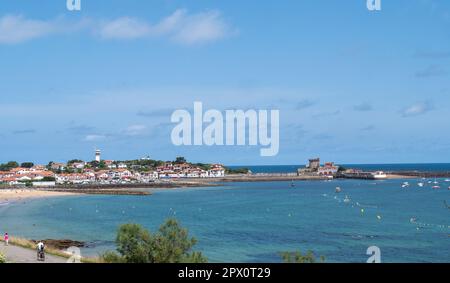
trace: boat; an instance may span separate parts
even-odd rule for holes
[[[423,182],[419,182],[418,185],[420,187],[424,187],[424,183]]]
[[[335,192],[338,193],[340,193],[342,191],[340,187],[336,187],[336,188]]]
[[[432,189],[440,189],[442,187],[435,185],[437,186],[433,186]]]
[[[445,179],[445,182],[450,182],[450,179]]]
[[[291,182],[290,186],[293,187],[295,187],[295,185],[294,181],[291,181]]]
[[[349,203],[351,201],[349,197],[347,196],[345,196],[344,203]]]
[[[373,178],[376,179],[385,179],[387,178],[387,174],[382,171],[378,171],[374,173],[373,174]]]
[[[404,188],[409,187],[410,186],[409,182],[404,182],[401,187]]]

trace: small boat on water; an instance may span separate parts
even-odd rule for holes
[[[373,176],[374,179],[385,179],[387,178],[387,174],[382,171],[378,171],[374,173]]]
[[[420,182],[418,184],[419,187],[424,187],[424,183]]]
[[[342,191],[340,187],[336,187],[335,191],[336,193],[340,193]]]
[[[432,189],[440,189],[442,187],[435,185],[437,186],[433,186]]]
[[[445,182],[450,182],[450,179],[445,179]]]
[[[290,186],[293,187],[295,187],[295,185],[294,181],[291,181],[291,182]]]
[[[409,187],[410,186],[409,182],[404,182],[401,187],[404,188]]]

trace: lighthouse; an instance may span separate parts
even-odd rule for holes
[[[95,161],[100,162],[101,160],[101,151],[98,149],[96,149],[95,152]]]

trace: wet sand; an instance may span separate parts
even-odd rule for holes
[[[27,199],[42,198],[62,196],[66,196],[77,195],[76,193],[64,192],[54,192],[41,190],[29,189],[0,189],[0,203],[5,203],[18,201]]]

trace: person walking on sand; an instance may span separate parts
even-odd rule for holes
[[[5,245],[8,246],[9,244],[9,237],[8,233],[5,233],[4,237]]]

